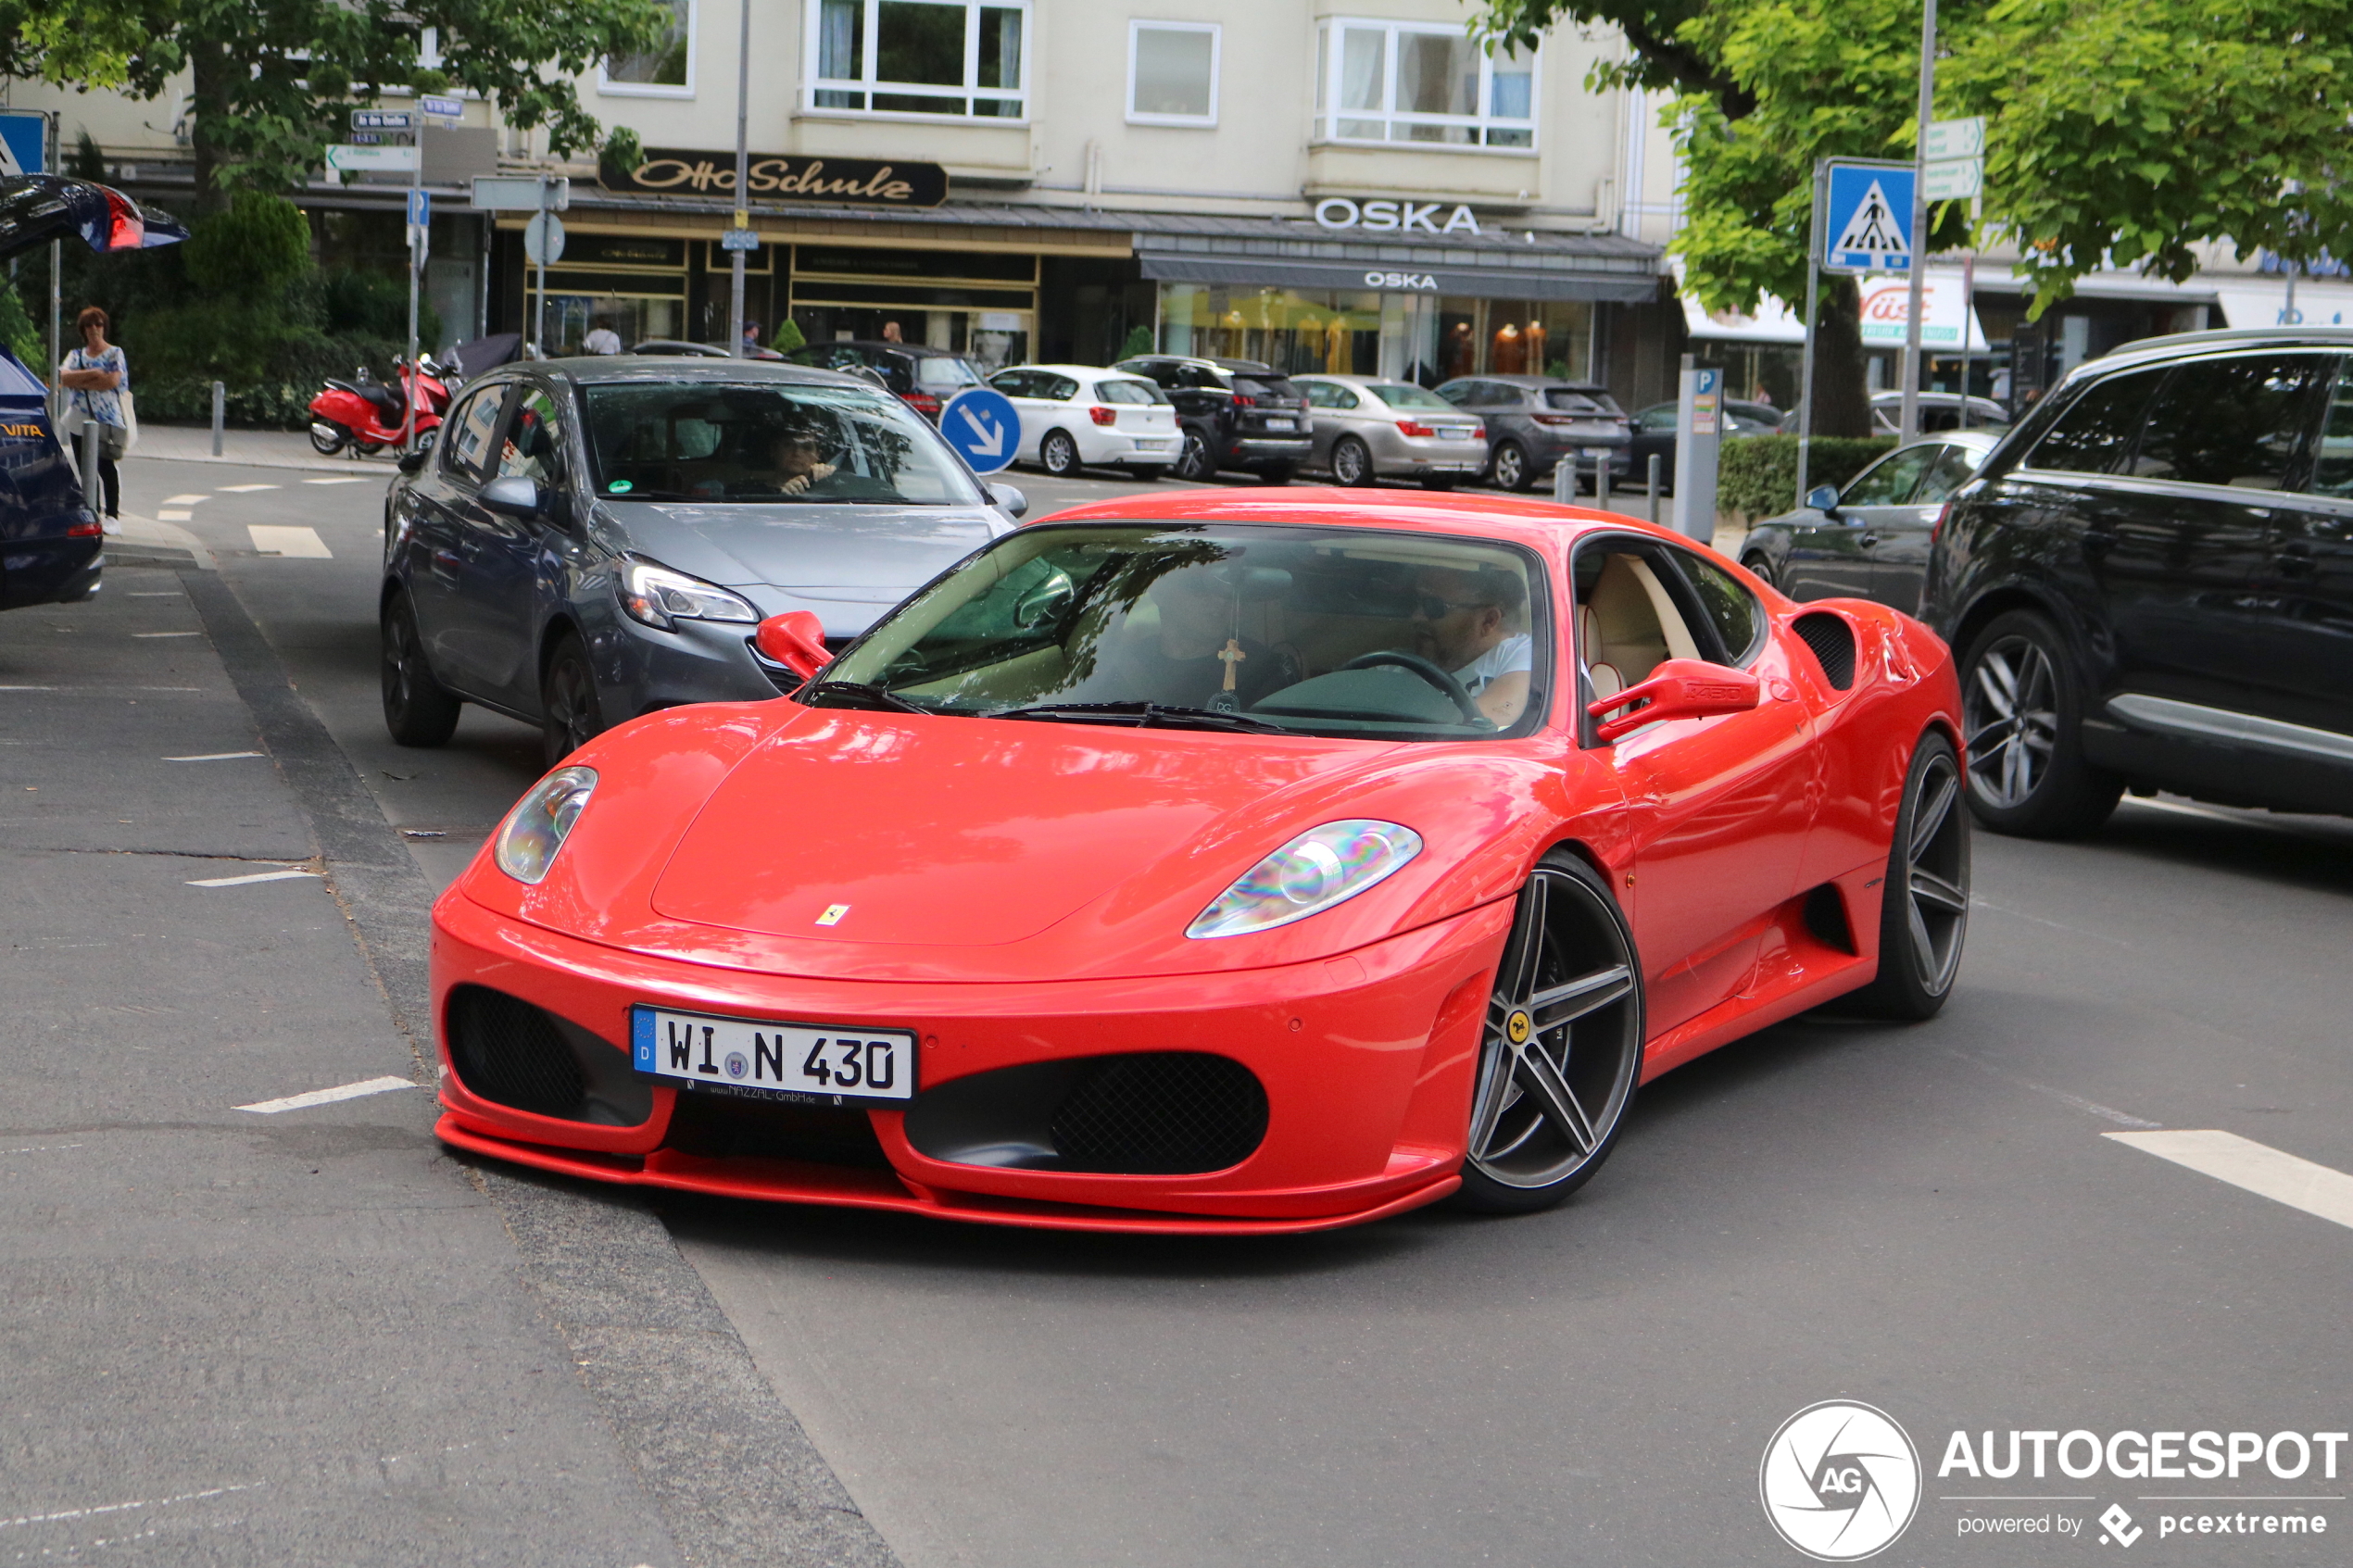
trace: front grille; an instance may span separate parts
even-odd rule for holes
[[[1064,1169],[1119,1173],[1175,1174],[1215,1171],[1237,1164],[1255,1149],[1265,1135],[1269,1116],[1265,1093],[1254,1073],[1232,1060],[1202,1053],[1162,1052],[1106,1058],[1073,1087],[1052,1117],[1050,1135]]]
[[[1831,686],[1842,691],[1851,688],[1854,683],[1856,650],[1853,629],[1843,618],[1824,610],[1798,616],[1792,627],[1814,653]]]
[[[449,999],[446,1027],[451,1062],[463,1085],[478,1097],[510,1108],[552,1117],[583,1121],[588,1085],[578,1060],[547,1012],[519,998],[479,985],[456,987]]]
[[[800,1105],[787,1101],[737,1097],[714,1085],[679,1091],[663,1147],[682,1153],[717,1159],[762,1158],[838,1165],[887,1168],[888,1163],[866,1111],[855,1109]]]

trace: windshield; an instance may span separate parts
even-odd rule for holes
[[[1451,404],[1432,391],[1409,383],[1371,383],[1366,389],[1394,409],[1427,409],[1451,413],[1459,411]]]
[[[879,691],[928,712],[1110,722],[1166,722],[1388,740],[1473,739],[1540,726],[1552,643],[1541,567],[1517,546],[1466,538],[1353,530],[1139,523],[1030,527],[999,540],[910,600],[837,661],[802,699],[873,700]]]
[[[596,495],[611,501],[721,501],[919,505],[978,505],[978,494],[927,424],[896,399],[863,389],[772,383],[750,384],[689,383],[593,385],[585,390],[587,436]]]

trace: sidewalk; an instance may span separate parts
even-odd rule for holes
[[[193,462],[215,462],[251,467],[296,469],[332,472],[371,472],[389,478],[396,469],[390,451],[373,458],[356,458],[346,454],[328,458],[315,452],[306,433],[230,429],[223,433],[222,457],[211,456],[211,433],[208,427],[141,423],[137,444],[127,460],[155,459]]]

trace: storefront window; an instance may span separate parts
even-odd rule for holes
[[[1503,301],[1347,291],[1320,291],[1168,282],[1160,284],[1160,351],[1169,353],[1261,360],[1291,373],[1321,372],[1379,375],[1431,385],[1456,376],[1480,373],[1546,374],[1580,382],[1589,376],[1593,307],[1582,301]]]
[[[1458,28],[1337,18],[1319,28],[1316,93],[1318,134],[1331,140],[1429,144],[1526,150],[1534,147],[1534,56],[1511,50],[1490,55]]]
[[[693,0],[667,0],[673,18],[667,38],[650,51],[611,56],[604,64],[602,88],[609,92],[652,92],[663,95],[692,95],[692,41]]]
[[[815,68],[809,88],[809,107],[822,110],[1011,119],[1025,118],[1028,0],[985,4],[978,0],[819,0],[810,6],[807,54]]]

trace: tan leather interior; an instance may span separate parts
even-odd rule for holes
[[[1698,649],[1672,600],[1645,562],[1635,556],[1612,554],[1607,559],[1578,617],[1580,652],[1598,697],[1641,684],[1658,664],[1668,659],[1697,659]],[[1604,678],[1617,683],[1608,690],[1602,688]]]

